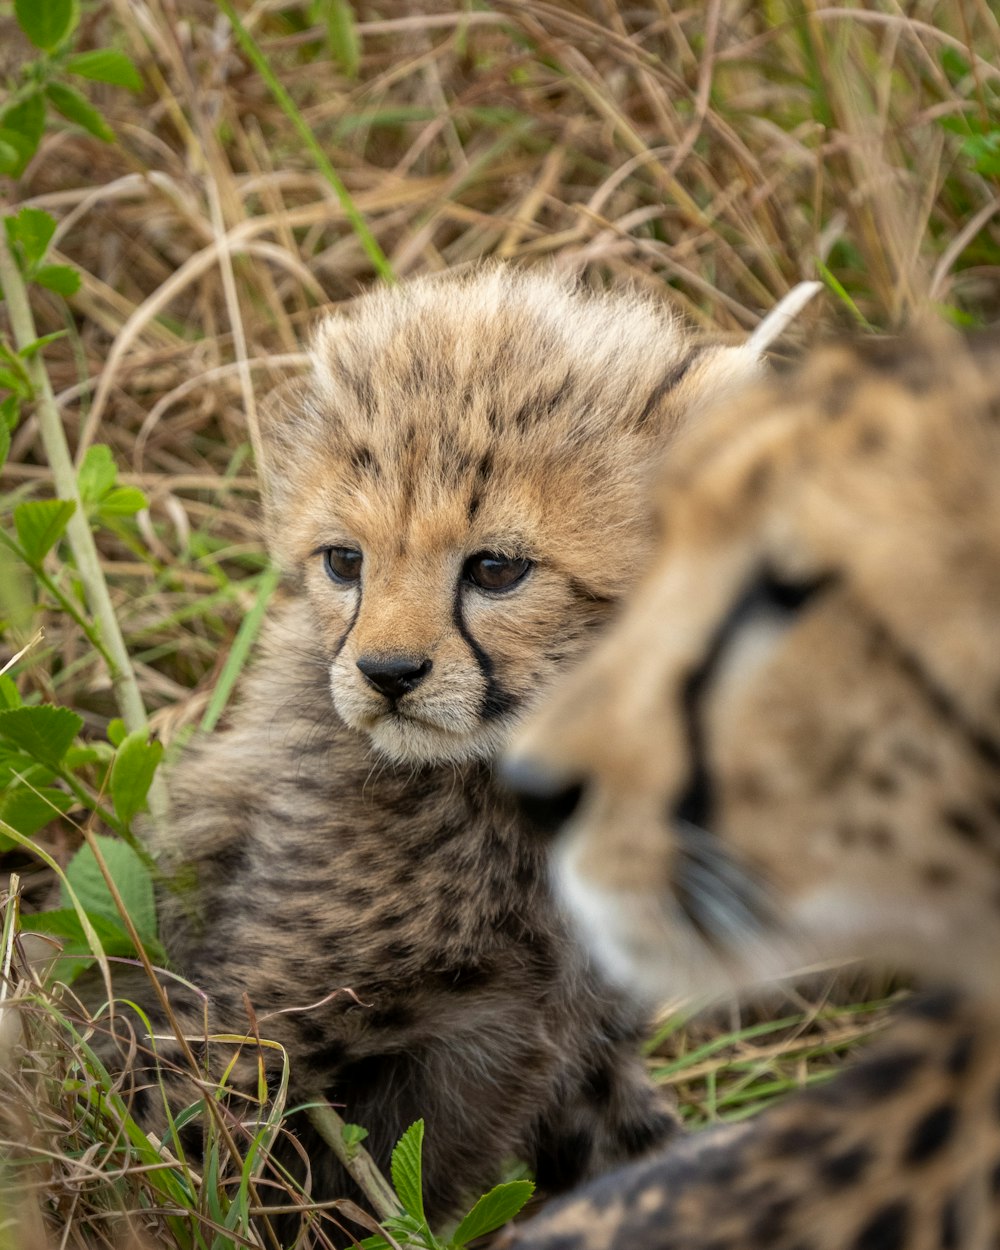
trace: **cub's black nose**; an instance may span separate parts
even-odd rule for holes
[[[428,659],[416,661],[408,657],[361,657],[356,663],[367,683],[382,694],[394,700],[413,690],[424,678],[432,667],[432,661]]]
[[[533,761],[523,759],[512,759],[504,762],[501,771],[502,778],[514,794],[521,814],[534,826],[544,832],[555,832],[565,823],[577,808],[583,796],[585,787],[581,782],[552,775]]]

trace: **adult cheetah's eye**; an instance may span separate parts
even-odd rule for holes
[[[481,589],[496,591],[504,591],[510,589],[524,578],[533,566],[532,561],[523,557],[509,558],[494,552],[480,552],[468,558],[463,566],[462,579]]]
[[[324,567],[330,579],[337,583],[356,583],[360,579],[363,557],[361,552],[352,548],[334,546],[323,549]]]

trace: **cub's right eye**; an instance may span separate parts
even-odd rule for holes
[[[338,584],[355,583],[360,580],[363,557],[361,552],[353,548],[334,546],[323,549],[324,568],[331,580]]]

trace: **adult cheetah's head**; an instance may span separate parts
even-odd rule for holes
[[[695,347],[664,310],[635,295],[587,295],[567,279],[495,267],[464,276],[427,279],[365,296],[346,314],[323,321],[314,342],[312,378],[286,391],[266,419],[268,527],[273,551],[299,575],[326,661],[335,710],[390,760],[417,763],[491,757],[507,742],[513,726],[559,671],[578,657],[632,579],[647,544],[647,477],[670,433],[697,401],[753,375],[759,367],[748,349]]]
[[[812,960],[853,956],[1000,993],[1000,364],[1000,337],[968,342],[940,330],[911,340],[824,349],[793,376],[775,381],[701,419],[671,454],[661,490],[661,540],[650,571],[621,620],[515,741],[510,771],[536,808],[566,822],[557,842],[556,871],[562,890],[606,965],[650,994],[713,993],[799,969]]]

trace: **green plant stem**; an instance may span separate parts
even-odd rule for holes
[[[225,14],[243,50],[268,87],[276,102],[294,126],[300,138],[312,156],[317,168],[333,189],[347,218],[364,250],[379,276],[388,282],[395,282],[395,276],[391,265],[354,202],[346,186],[340,178],[290,95],[275,75],[262,51],[242,22],[229,0],[216,0],[217,7]]]
[[[65,434],[41,353],[36,353],[24,361],[34,391],[39,428],[58,497],[73,501],[76,506],[67,526],[67,537],[90,607],[104,645],[99,649],[106,660],[117,704],[129,732],[148,729],[147,716],[139,687],[116,616],[91,530],[83,506]],[[10,249],[5,229],[0,228],[0,280],[8,307],[8,314],[18,350],[23,351],[38,338],[23,278]],[[155,819],[165,812],[165,791],[155,777],[149,796],[150,810]]]
[[[0,530],[0,543],[27,566],[64,612],[70,617],[110,668],[112,662],[110,654],[105,647],[98,631],[78,608],[71,598],[62,592],[41,566],[32,562],[22,548],[5,533]]]
[[[402,1209],[391,1186],[378,1168],[370,1154],[359,1144],[355,1143],[349,1149],[343,1135],[344,1122],[334,1109],[324,1102],[320,1105],[313,1105],[308,1110],[308,1116],[323,1139],[368,1198],[381,1221],[402,1215]]]

